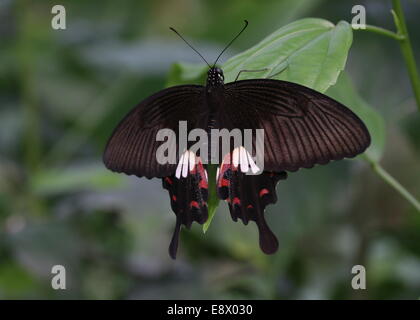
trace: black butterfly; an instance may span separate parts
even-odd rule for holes
[[[208,219],[208,187],[207,166],[198,155],[188,150],[177,156],[177,164],[159,164],[156,159],[156,152],[160,144],[156,140],[156,134],[161,129],[167,128],[177,132],[179,121],[188,121],[188,131],[198,127],[209,132],[210,128],[264,129],[264,172],[258,175],[246,175],[233,158],[249,158],[249,152],[242,146],[233,146],[229,153],[222,156],[223,160],[218,169],[217,180],[217,196],[227,202],[233,220],[241,219],[245,225],[251,220],[256,222],[260,236],[260,248],[269,255],[278,249],[278,241],[267,225],[264,216],[265,206],[277,201],[275,188],[278,181],[287,177],[286,171],[295,171],[301,168],[310,168],[317,164],[325,164],[330,161],[353,157],[363,152],[370,145],[370,135],[365,125],[355,114],[342,104],[312,89],[290,82],[268,79],[245,80],[224,84],[223,70],[216,67],[216,63],[209,67],[206,85],[183,85],[171,87],[158,92],[139,103],[117,126],[107,144],[103,159],[107,168],[113,171],[149,178],[161,178],[165,189],[169,191],[172,209],[176,215],[176,226],[169,249],[170,257],[176,258],[180,226],[184,225],[189,229],[193,221],[203,224]],[[218,58],[246,27],[248,23],[221,53]]]

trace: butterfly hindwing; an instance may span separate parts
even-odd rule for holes
[[[203,126],[206,120],[206,112],[204,87],[196,85],[183,85],[169,88],[161,91],[147,98],[132,110],[118,125],[108,141],[103,158],[105,165],[110,170],[149,178],[170,176],[175,172],[176,163],[160,164],[156,158],[157,151],[162,142],[156,141],[157,133],[162,129],[170,129],[177,135],[179,121],[186,121],[189,128],[199,128]],[[178,148],[178,143],[173,149]]]
[[[207,173],[200,158],[195,156],[191,151],[186,151],[181,157],[175,175],[162,178],[163,188],[167,189],[169,193],[171,203],[171,207],[176,216],[176,224],[172,239],[169,248],[169,254],[175,260],[178,244],[179,234],[181,225],[185,225],[189,229],[193,221],[203,224],[207,221],[208,215],[208,186]]]
[[[324,164],[332,160],[338,160],[347,157],[353,157],[363,152],[370,145],[370,136],[363,122],[350,110],[338,102],[320,93],[306,87],[297,84],[284,81],[265,79],[236,81],[225,85],[226,90],[223,110],[219,113],[221,127],[246,129],[264,129],[264,170],[279,172],[284,170],[294,171],[300,168],[309,168],[316,164]]]
[[[217,191],[218,197],[228,203],[230,213],[233,220],[241,219],[244,224],[248,224],[250,220],[255,221],[258,227],[259,233],[259,240],[262,251],[268,254],[274,253],[278,247],[278,242],[276,237],[267,225],[264,215],[265,207],[269,204],[274,204],[277,200],[275,188],[279,180],[287,178],[286,172],[275,173],[273,172],[263,172],[257,175],[247,175],[241,167],[241,164],[236,164],[230,152],[224,158],[217,175]]]

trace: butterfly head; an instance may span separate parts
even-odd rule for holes
[[[213,87],[222,86],[224,83],[224,76],[223,72],[220,68],[216,67],[211,67],[213,68],[210,68],[207,74],[207,86]]]
[[[174,28],[170,27],[170,29],[174,32],[192,49],[196,52],[207,65],[209,69],[207,76],[207,87],[210,92],[212,87],[222,87],[224,84],[224,77],[223,72],[220,68],[216,67],[216,65],[222,55],[229,47],[242,33],[248,25],[248,21],[244,19],[245,25],[241,30],[229,43],[221,52],[218,56],[213,65],[211,66],[205,58],[186,40],[182,36],[182,35],[177,32]]]

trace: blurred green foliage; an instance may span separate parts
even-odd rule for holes
[[[186,83],[203,73],[194,67],[201,60],[168,30],[173,25],[212,61],[247,19],[250,23],[247,30],[224,55],[221,63],[259,42],[270,33],[300,18],[317,17],[336,23],[342,20],[351,21],[351,6],[361,3],[366,6],[368,23],[394,29],[388,1],[316,1],[310,0],[228,1],[133,1],[63,1],[67,11],[67,30],[52,30],[51,23],[53,1],[4,0],[0,4],[0,298],[108,299],[175,298],[249,298],[253,299],[342,298],[419,298],[420,291],[420,216],[413,207],[372,171],[367,163],[359,160],[343,161],[294,173],[277,187],[279,202],[267,209],[267,220],[280,239],[280,250],[275,256],[266,256],[259,251],[256,227],[232,222],[223,203],[205,236],[198,224],[182,234],[178,260],[172,262],[166,252],[175,219],[169,205],[169,198],[158,180],[139,179],[110,173],[102,165],[101,156],[106,140],[119,120],[144,97],[178,81],[182,73]],[[369,121],[375,143],[367,155],[378,162],[419,199],[420,186],[419,155],[420,119],[398,46],[394,40],[358,30],[355,34],[345,70],[327,93],[350,106]],[[420,48],[419,3],[407,0],[404,5],[416,57]],[[356,264],[367,266],[367,290],[357,292],[351,288],[351,267]],[[63,264],[67,271],[67,291],[51,290],[51,266]],[[190,63],[173,65],[177,60]]]

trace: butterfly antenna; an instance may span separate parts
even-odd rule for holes
[[[178,33],[174,28],[170,27],[170,31],[171,30],[177,34],[187,45],[197,53],[208,66],[210,69],[211,67],[207,61],[193,46]]]
[[[215,66],[219,59],[222,55],[229,47],[242,33],[247,27],[248,25],[248,21],[246,20],[244,20],[245,24],[243,28],[241,30],[229,43],[222,51],[217,58],[214,64],[213,63],[213,67]]]

